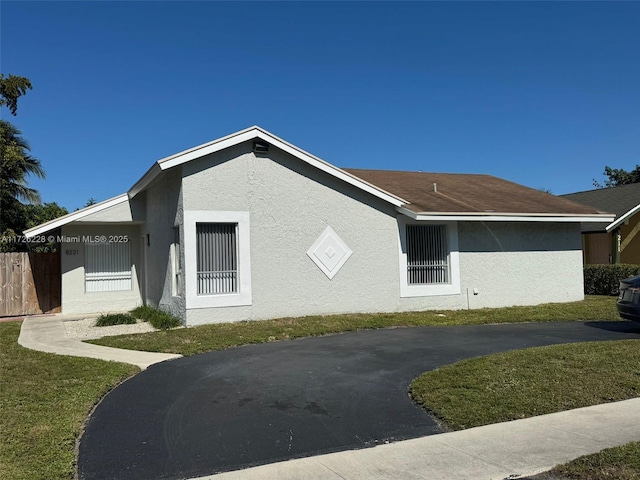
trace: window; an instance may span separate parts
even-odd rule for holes
[[[102,292],[132,290],[131,260],[130,245],[128,242],[112,242],[108,243],[85,243],[85,292]]]
[[[456,222],[442,222],[436,223],[415,221],[402,217],[398,217],[399,237],[400,297],[412,297],[442,295],[460,294],[460,282],[458,240],[457,226]]]
[[[250,244],[250,212],[233,211],[184,210],[183,236],[184,242],[182,253],[184,261],[182,268],[186,308],[209,308],[235,306],[247,306],[252,304]]]
[[[407,258],[407,283],[411,285],[432,284],[449,284],[449,249],[447,237],[447,228],[443,225],[406,225]]]
[[[237,247],[236,240],[237,223],[198,223],[196,227],[197,255],[197,295],[203,295],[237,293],[238,289]]]
[[[171,251],[171,260],[173,281],[172,282],[172,296],[181,296],[183,292],[181,257],[180,240],[180,232],[179,227],[174,227],[174,240],[171,246],[170,253]]]

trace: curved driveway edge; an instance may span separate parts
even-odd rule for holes
[[[168,360],[182,357],[183,355],[135,351],[102,346],[85,343],[77,339],[71,339],[66,337],[65,329],[61,317],[56,316],[50,317],[26,317],[22,324],[18,342],[21,346],[34,350],[63,355],[94,358],[102,360],[133,364],[144,370],[151,365]]]
[[[199,478],[199,480],[260,480],[269,479],[290,480],[310,479],[321,480],[352,480],[427,479],[431,480],[466,479],[498,479],[517,478],[542,472],[583,455],[592,454],[604,449],[640,440],[640,398],[589,407],[497,424],[377,446],[373,448],[339,452],[307,458],[297,459]]]

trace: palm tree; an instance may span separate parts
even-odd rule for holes
[[[22,132],[9,122],[0,119],[0,232],[6,225],[5,210],[16,202],[25,201],[31,203],[41,203],[40,195],[38,191],[27,186],[27,178],[30,174],[40,178],[45,178],[45,173],[39,160],[29,154],[30,149],[26,140],[21,137]]]

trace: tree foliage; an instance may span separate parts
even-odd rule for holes
[[[0,232],[4,236],[10,236],[21,233],[26,227],[26,207],[21,200],[33,203],[41,203],[39,192],[27,186],[27,177],[32,174],[43,179],[45,175],[39,160],[29,154],[29,147],[26,141],[20,136],[21,132],[9,122],[0,119]]]
[[[0,73],[0,106],[5,106],[8,108],[12,115],[16,116],[18,98],[26,93],[28,89],[32,89],[31,81],[26,77],[16,76],[11,74],[7,77]]]
[[[40,203],[40,196],[37,190],[27,187],[27,178],[30,174],[40,178],[45,178],[45,173],[38,159],[30,155],[30,149],[28,143],[21,136],[21,131],[9,122],[0,119],[0,193],[2,201],[7,197],[34,203]]]
[[[29,215],[33,214],[41,217],[54,214],[51,206],[45,207],[46,213],[36,212],[35,205],[24,205],[22,201],[38,205],[41,201],[40,195],[36,190],[28,186],[28,176],[35,176],[44,179],[45,173],[39,160],[30,154],[30,149],[26,140],[21,136],[22,132],[11,123],[5,120],[0,120],[0,235],[7,237],[22,233],[24,229],[39,223],[29,219]],[[12,115],[16,116],[19,98],[32,88],[31,82],[27,78],[13,75],[5,76],[0,73],[0,107],[6,106]],[[7,248],[7,242],[3,242],[2,248]]]
[[[56,219],[69,213],[67,209],[59,205],[55,202],[52,202],[39,205],[30,204],[24,205],[25,221],[25,229],[29,229],[46,222]]]
[[[6,221],[3,224],[4,231],[0,231],[0,252],[5,251],[27,251],[27,244],[16,242],[17,236],[25,230],[60,217],[69,213],[67,209],[60,206],[55,202],[40,204],[23,204],[17,201],[9,202],[8,207],[3,207],[3,215]],[[34,251],[39,252],[49,252],[57,250],[55,242],[50,242],[42,245],[32,245]]]
[[[640,183],[640,165],[636,165],[634,169],[630,171],[627,171],[623,169],[614,169],[608,166],[605,166],[604,174],[607,178],[603,184],[602,184],[594,179],[593,184],[598,188],[609,187],[613,187],[637,183]]]

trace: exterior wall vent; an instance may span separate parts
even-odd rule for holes
[[[253,152],[257,154],[263,154],[268,153],[269,149],[269,144],[265,142],[262,142],[257,141],[253,142]]]

